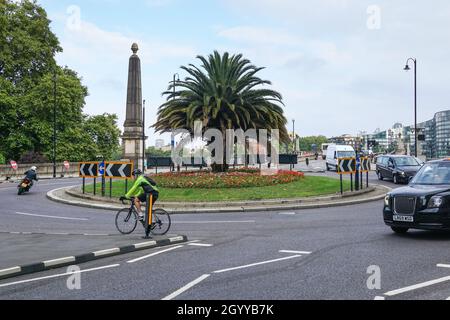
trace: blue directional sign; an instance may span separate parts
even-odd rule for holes
[[[105,171],[105,163],[104,161],[99,164],[99,169],[98,167],[99,171],[98,170],[99,174],[99,175],[103,176]]]

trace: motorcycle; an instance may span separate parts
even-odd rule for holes
[[[24,178],[20,184],[18,186],[18,195],[21,195],[25,193],[25,192],[29,192],[29,191],[31,187],[31,180]]]

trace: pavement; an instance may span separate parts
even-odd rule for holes
[[[155,208],[162,208],[173,214],[202,213],[220,213],[243,212],[258,212],[280,210],[296,210],[350,205],[374,201],[384,199],[385,196],[391,189],[385,186],[377,185],[358,191],[319,197],[298,198],[288,199],[279,199],[255,201],[201,202],[157,202]],[[47,193],[47,198],[56,202],[76,206],[99,209],[112,210],[118,210],[125,207],[116,199],[83,194],[78,186],[72,186],[52,190]]]

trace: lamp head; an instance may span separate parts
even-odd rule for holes
[[[409,65],[407,63],[404,69],[405,71],[409,71],[410,69]]]

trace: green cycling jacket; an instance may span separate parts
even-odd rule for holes
[[[132,187],[125,196],[128,200],[132,197],[138,197],[143,194],[145,193],[144,187],[149,187],[153,190],[157,192],[159,192],[158,188],[155,186],[151,185],[149,181],[143,176],[139,176],[135,181]]]

